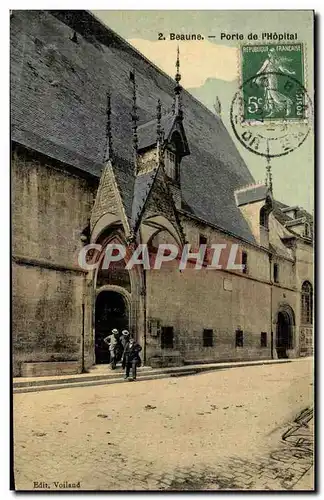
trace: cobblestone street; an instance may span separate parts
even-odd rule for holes
[[[300,359],[287,364],[236,368],[191,376],[112,385],[65,389],[14,395],[15,483],[18,490],[66,489],[70,486],[84,490],[180,490],[257,489],[266,490],[313,489],[312,465],[313,461],[313,368],[311,359]]]

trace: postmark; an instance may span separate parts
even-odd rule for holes
[[[243,116],[245,121],[259,121],[260,117],[263,121],[300,120],[305,118],[304,104],[305,106],[304,94],[299,87],[304,85],[304,69],[303,46],[300,42],[295,44],[273,45],[246,45],[241,47],[241,82],[250,82],[242,87],[243,97]],[[299,86],[295,85],[294,81],[299,82]]]
[[[291,119],[283,116],[279,119],[271,119],[269,107],[263,105],[264,101],[261,101],[254,115],[253,120],[245,119],[247,109],[251,101],[250,96],[250,92],[256,85],[255,81],[256,77],[255,74],[242,84],[232,100],[230,112],[230,119],[233,130],[237,138],[245,148],[258,155],[268,157],[277,157],[286,155],[293,151],[302,145],[308,136],[312,127],[313,108],[311,100],[303,85],[293,76],[279,72],[273,72],[269,73],[263,72],[263,80],[267,84],[272,81],[274,76],[280,88],[286,89],[292,95],[298,96],[302,115],[299,119]],[[269,91],[273,87],[266,87]]]

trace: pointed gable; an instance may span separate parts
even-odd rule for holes
[[[129,224],[125,208],[121,194],[122,190],[118,185],[113,166],[111,161],[109,159],[104,169],[101,176],[97,193],[90,220],[91,233],[98,221],[106,214],[111,214],[117,217],[122,222],[126,234],[129,233]]]
[[[163,217],[169,221],[174,227],[180,240],[184,244],[186,241],[186,237],[181,222],[180,217],[177,211],[169,188],[168,181],[161,165],[160,165],[156,173],[150,190],[147,196],[141,218],[140,222],[143,223],[147,219],[158,215]]]
[[[165,146],[172,141],[172,137],[174,132],[178,133],[181,140],[180,142],[181,150],[179,152],[181,156],[186,156],[190,154],[188,143],[182,121],[179,117],[172,113],[169,113],[161,117],[161,128],[164,134],[163,146]],[[152,148],[157,145],[157,136],[156,132],[157,126],[157,118],[143,124],[138,127],[139,152]]]

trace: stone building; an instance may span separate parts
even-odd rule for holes
[[[291,207],[274,200],[270,176],[266,184],[256,184],[221,120],[180,87],[179,65],[174,82],[121,38],[86,11],[14,11],[11,15],[11,129],[12,151],[12,337],[14,375],[75,372],[107,360],[101,346],[102,337],[114,327],[132,330],[142,345],[145,365],[158,366],[197,362],[304,356],[312,353],[313,281],[312,217],[299,207]],[[176,260],[158,270],[138,266],[128,272],[123,262],[110,269],[84,270],[78,264],[78,253],[89,243],[102,244],[101,263],[107,243],[121,242],[131,247],[138,243],[146,243],[153,255],[160,243],[175,243],[180,249],[187,242],[197,249],[200,244],[237,244],[243,270],[227,269],[209,270],[207,257],[200,271],[191,267],[181,271]]]

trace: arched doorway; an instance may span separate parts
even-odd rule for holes
[[[279,359],[288,358],[288,350],[293,348],[293,317],[286,311],[283,310],[278,312],[277,321],[276,342],[276,346],[277,354]]]
[[[129,313],[127,301],[121,293],[109,290],[102,290],[98,295],[96,299],[95,310],[95,360],[96,364],[109,363],[109,350],[107,345],[103,341],[104,338],[111,333],[112,329],[115,328],[120,332],[124,329],[129,329]]]

